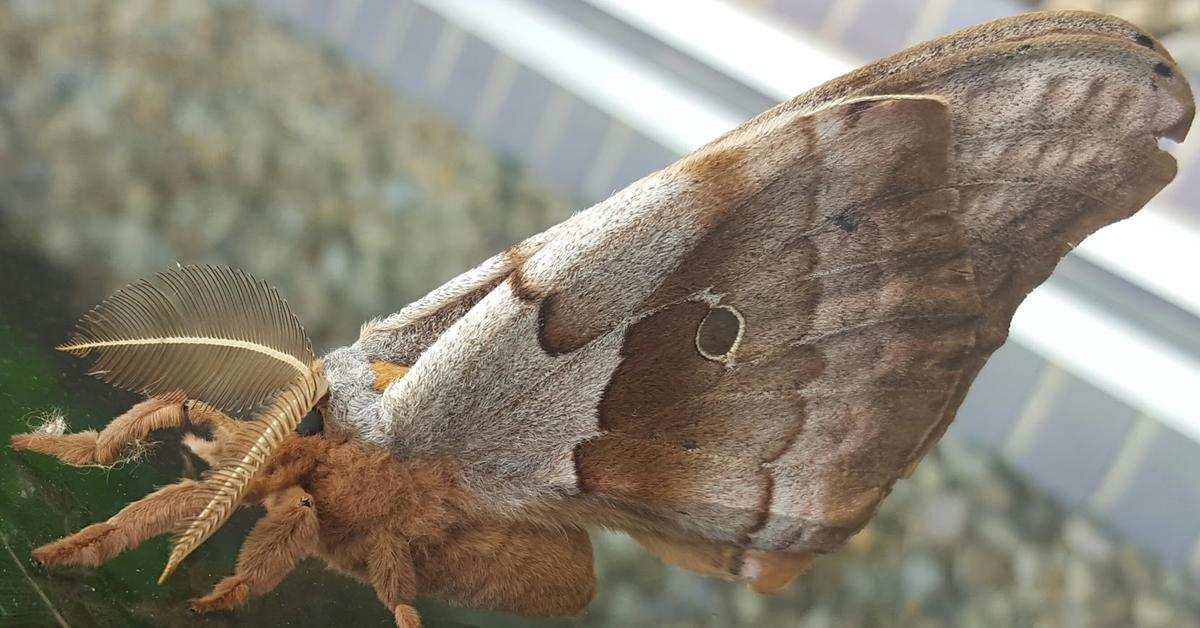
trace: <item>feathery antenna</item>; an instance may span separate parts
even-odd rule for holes
[[[230,444],[233,452],[203,480],[200,489],[209,495],[209,502],[173,540],[171,552],[159,583],[229,518],[255,476],[301,420],[327,392],[329,386],[320,373],[307,335],[277,290],[241,271],[218,266],[183,266],[127,286],[92,309],[79,323],[71,340],[57,349],[80,355],[97,354],[92,374],[109,383],[150,396],[199,400],[233,415],[252,415]]]

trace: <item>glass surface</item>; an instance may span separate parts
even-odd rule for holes
[[[31,549],[110,515],[162,484],[199,475],[203,464],[181,451],[178,429],[157,433],[135,459],[112,468],[71,468],[45,456],[11,452],[8,437],[62,416],[72,431],[97,428],[138,400],[86,376],[87,362],[54,351],[86,308],[129,281],[179,263],[220,263],[242,268],[280,288],[322,350],[353,341],[361,321],[391,312],[489,255],[567,216],[572,205],[445,122],[398,97],[327,49],[312,45],[239,4],[223,2],[61,2],[0,0],[0,540],[0,626],[390,626],[391,618],[369,589],[307,560],[277,588],[236,612],[192,618],[186,604],[232,571],[241,541],[261,511],[245,508],[161,587],[154,583],[168,552],[165,538],[155,539],[95,570],[43,571],[28,558]],[[882,514],[839,553],[822,559],[783,595],[760,597],[743,587],[665,567],[619,534],[594,533],[599,595],[578,618],[539,620],[418,602],[428,626],[817,626],[1200,625],[1200,588],[1192,577],[1158,567],[1135,548],[1033,491],[999,465],[950,438],[887,501]]]

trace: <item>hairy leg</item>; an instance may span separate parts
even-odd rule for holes
[[[367,559],[367,570],[368,578],[381,602],[392,611],[396,625],[400,628],[419,628],[421,624],[418,612],[410,605],[417,593],[416,576],[407,544],[404,540],[385,533],[377,538]]]
[[[148,539],[171,531],[181,521],[200,513],[208,498],[197,489],[198,483],[192,480],[184,480],[160,489],[142,499],[130,504],[105,522],[91,525],[70,536],[42,546],[33,551],[33,558],[46,566],[98,566],[123,551],[135,547]]]
[[[410,605],[399,605],[395,607],[393,614],[397,628],[421,628],[422,624],[418,613],[415,608]]]
[[[268,496],[265,501],[267,513],[255,526],[247,537],[239,555],[234,575],[224,578],[205,596],[192,600],[191,609],[198,613],[234,608],[244,605],[251,595],[258,595],[272,590],[291,572],[300,560],[316,554],[318,547],[318,522],[316,509],[312,497],[300,488],[294,486]]]
[[[12,437],[12,445],[15,450],[27,450],[54,455],[66,464],[77,465],[97,464],[108,465],[119,460],[123,450],[130,445],[141,441],[155,430],[187,424],[211,426],[214,431],[225,431],[235,429],[235,421],[204,403],[191,401],[168,401],[157,398],[151,398],[137,404],[123,414],[115,418],[101,431],[88,430],[76,433],[59,435],[34,433],[19,434]]]

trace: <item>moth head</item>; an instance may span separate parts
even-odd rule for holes
[[[302,436],[315,436],[324,433],[324,421],[323,414],[319,407],[314,407],[303,417],[297,425],[295,431]]]
[[[210,499],[198,516],[181,522],[160,582],[194,549],[213,534],[237,507],[248,486],[277,449],[327,393],[328,385],[305,332],[277,290],[238,270],[213,266],[182,266],[129,285],[95,307],[81,319],[71,340],[58,349],[81,355],[96,355],[92,374],[105,381],[148,396],[198,400],[245,421],[244,429],[229,443],[221,463],[210,470],[200,486]]]
[[[315,436],[324,434],[324,420],[325,408],[328,404],[329,396],[328,390],[325,395],[304,415],[296,426],[295,431],[299,436]],[[314,362],[312,367],[316,372],[321,373],[321,377],[325,380],[328,389],[328,381],[323,374],[323,361],[319,359]]]

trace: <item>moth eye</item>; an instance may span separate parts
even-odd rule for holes
[[[696,336],[696,347],[700,354],[707,359],[725,363],[729,362],[738,348],[744,331],[745,321],[740,312],[731,306],[721,305],[711,309],[699,325]]]
[[[303,436],[311,436],[323,433],[323,414],[314,406],[301,420],[297,425],[295,431]]]

